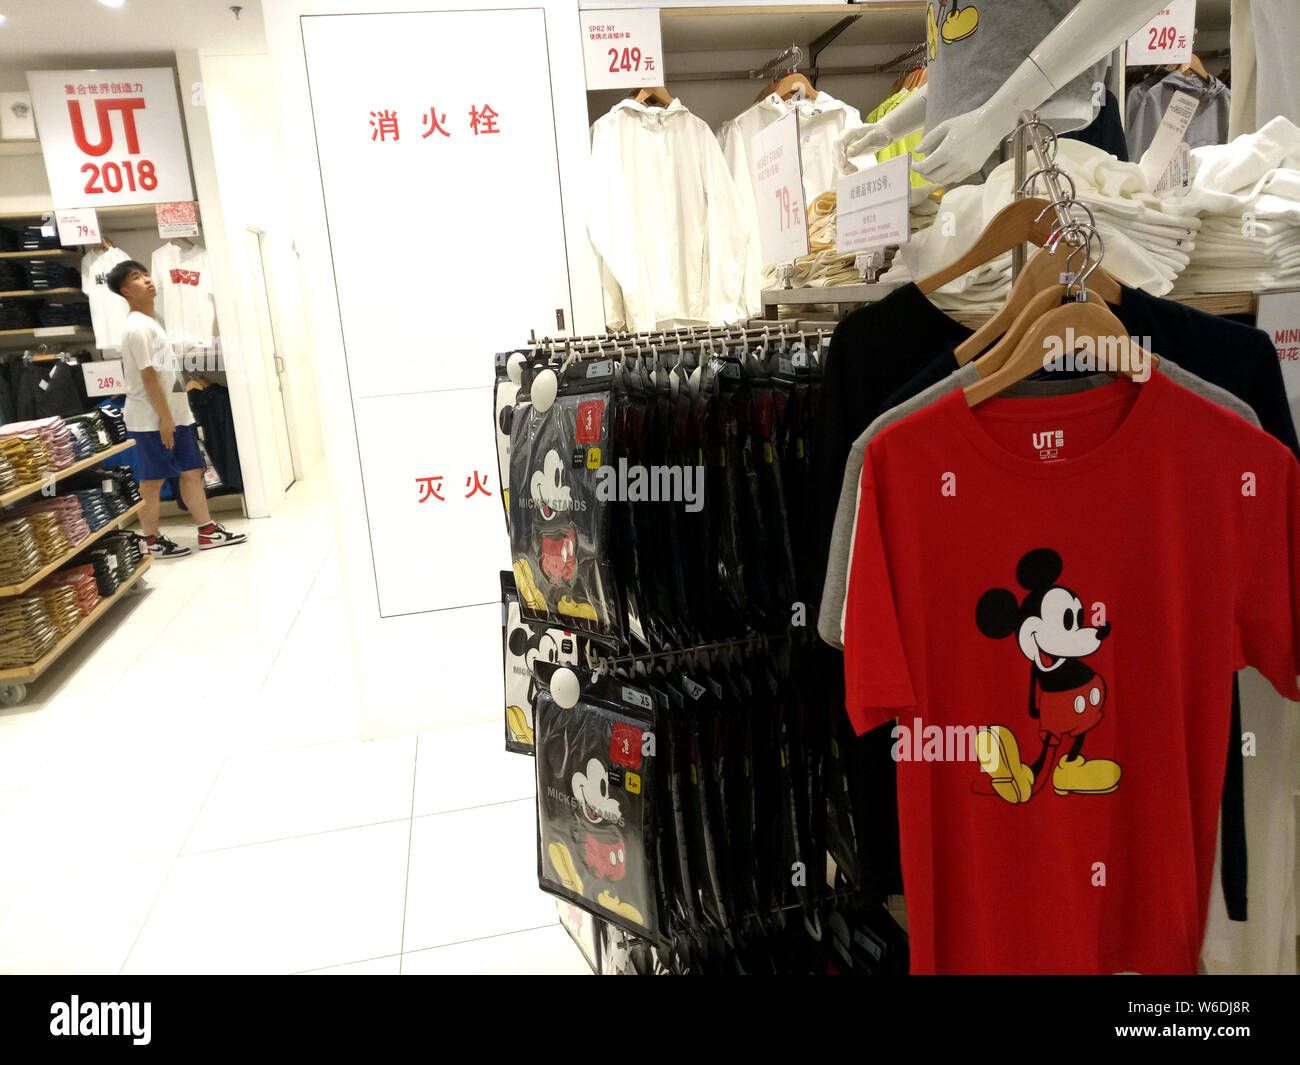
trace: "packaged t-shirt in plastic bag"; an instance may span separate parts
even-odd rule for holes
[[[538,693],[535,704],[539,885],[546,891],[572,901],[626,929],[642,935],[659,935],[661,926],[657,903],[654,822],[657,790],[656,709],[651,695],[643,688],[621,680],[606,678],[584,682],[584,691],[570,710],[556,704],[548,687]]]
[[[615,461],[610,452],[613,362],[607,361],[574,363],[562,376],[555,401],[543,411],[535,399],[526,405],[522,394],[511,425],[510,456],[510,514],[512,562],[524,617],[584,633],[608,642],[620,639],[622,630],[609,542],[609,502],[598,490],[611,479],[601,469]],[[544,371],[531,383],[534,393],[549,372]]]
[[[573,633],[539,623],[526,621],[520,616],[519,599],[513,576],[509,571],[501,571],[501,582],[503,613],[503,661],[505,708],[505,746],[508,751],[530,755],[534,752],[533,701],[538,690],[534,666],[539,663],[576,665],[579,660],[577,638]]]

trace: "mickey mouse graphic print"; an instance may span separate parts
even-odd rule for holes
[[[1014,728],[998,723],[983,729],[978,741],[979,763],[984,775],[974,788],[982,792],[986,781],[991,791],[1012,803],[1026,802],[1041,790],[1048,779],[1047,766],[1057,794],[1109,794],[1118,788],[1122,770],[1115,761],[1103,758],[1085,759],[1082,755],[1085,735],[1102,722],[1106,688],[1104,679],[1084,660],[1098,651],[1112,631],[1109,621],[1096,626],[1085,624],[1085,609],[1079,596],[1057,582],[1063,567],[1061,556],[1049,548],[1030,550],[1016,566],[1016,579],[1026,593],[1019,602],[1013,592],[999,587],[983,592],[975,608],[976,625],[985,636],[999,640],[1014,636],[1020,653],[1029,663],[1028,717],[1037,721],[1041,749],[1031,764],[1022,763]],[[1068,739],[1071,746],[1056,759],[1058,748]]]

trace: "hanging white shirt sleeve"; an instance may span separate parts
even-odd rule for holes
[[[618,132],[611,121],[601,120],[593,125],[586,200],[586,216],[588,236],[599,261],[607,330],[636,328],[628,315],[625,292],[627,284],[635,284],[635,235],[632,225],[631,203],[618,144]]]
[[[749,227],[750,239],[747,253],[743,285],[746,312],[750,316],[758,316],[761,312],[761,292],[763,268],[758,230],[758,218],[748,131],[742,120],[744,115],[725,123],[719,135],[724,158],[731,174]]]
[[[702,148],[702,177],[707,202],[706,257],[708,316],[710,322],[729,324],[746,318],[745,280],[751,237],[751,227],[730,171],[715,138],[707,133]]]

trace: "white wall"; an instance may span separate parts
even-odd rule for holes
[[[310,329],[304,310],[292,219],[293,213],[267,55],[199,56],[199,64],[227,241],[229,245],[235,301],[241,337],[257,335],[251,276],[244,251],[246,226],[266,233],[267,275],[271,310],[282,357],[286,360],[288,381],[285,395],[297,475],[302,477],[324,457]],[[281,402],[268,366],[254,379],[269,406]]]

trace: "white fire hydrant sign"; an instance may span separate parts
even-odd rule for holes
[[[587,88],[591,90],[664,85],[665,75],[663,71],[660,14],[658,8],[587,10],[580,12],[580,21]]]

